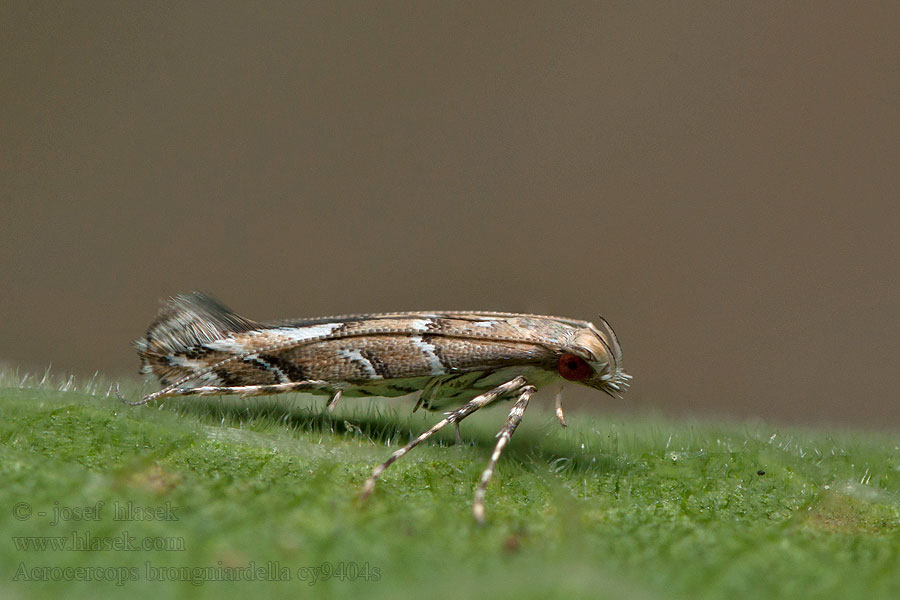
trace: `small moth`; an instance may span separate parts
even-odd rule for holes
[[[458,425],[464,418],[500,398],[516,399],[475,492],[473,515],[483,523],[485,491],[501,453],[518,426],[535,389],[561,379],[577,382],[620,398],[632,378],[622,370],[622,352],[614,331],[601,316],[599,327],[589,322],[557,317],[511,313],[450,311],[359,314],[260,323],[238,315],[211,297],[197,292],[171,298],[148,328],[146,336],[135,343],[141,362],[141,373],[157,375],[164,388],[130,404],[137,405],[168,397],[217,394],[257,395],[296,391],[328,395],[327,409],[331,411],[341,397],[395,397],[420,392],[415,409],[448,410],[442,420],[391,455],[387,461],[375,468],[363,487],[363,499],[371,493],[378,477],[393,463],[448,424]],[[556,397],[556,415],[564,428],[566,424],[559,391]]]

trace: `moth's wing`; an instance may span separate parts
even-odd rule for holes
[[[511,318],[534,318],[550,320],[578,327],[590,327],[590,322],[559,317],[519,313],[449,310],[428,310],[426,311],[388,312],[378,313],[361,313],[273,320],[261,322],[260,325],[266,327],[299,327],[331,322],[349,322],[404,318],[417,319],[435,319],[447,318],[464,321],[479,322],[505,320]]]
[[[438,411],[467,402],[484,391],[475,387],[476,382],[485,376],[485,372],[478,371],[465,373],[453,373],[436,377],[430,380],[423,390],[413,411],[421,408],[430,411]]]

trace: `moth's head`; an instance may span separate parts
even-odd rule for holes
[[[557,365],[557,371],[561,377],[605,392],[618,399],[628,387],[631,377],[622,370],[622,350],[615,333],[606,320],[600,317],[600,328],[590,323],[588,327],[575,329],[560,350]]]

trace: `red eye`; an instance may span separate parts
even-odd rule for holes
[[[564,354],[559,358],[558,365],[558,372],[564,378],[571,381],[579,381],[589,377],[592,373],[592,369],[588,363],[579,356],[572,354]]]

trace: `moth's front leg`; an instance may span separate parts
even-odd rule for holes
[[[416,446],[450,423],[457,423],[476,411],[501,397],[517,392],[527,385],[524,377],[518,375],[517,377],[488,391],[474,398],[455,411],[448,412],[446,417],[403,447],[394,452],[386,462],[376,467],[363,486],[361,497],[363,501],[371,494],[378,478],[386,469]]]

